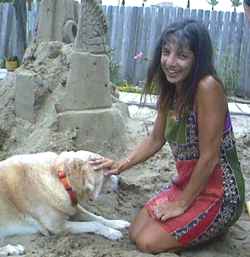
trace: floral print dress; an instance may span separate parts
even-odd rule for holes
[[[194,245],[207,241],[223,233],[230,226],[236,222],[241,214],[244,201],[244,180],[241,171],[237,155],[231,121],[229,113],[227,113],[222,141],[220,149],[220,163],[216,165],[206,187],[193,202],[189,208],[182,215],[169,219],[164,222],[159,221],[163,229],[177,239],[183,247]],[[172,183],[146,203],[145,207],[150,215],[155,218],[154,211],[156,205],[161,202],[174,201],[179,198],[183,190],[189,181],[195,166],[199,158],[199,146],[197,116],[195,112],[191,111],[188,115],[179,120],[176,119],[172,111],[168,113],[165,133],[165,137],[169,144],[175,159],[178,176],[173,179]]]

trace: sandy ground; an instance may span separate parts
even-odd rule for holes
[[[20,68],[32,70],[36,75],[36,79],[43,82],[42,86],[47,89],[46,98],[42,98],[43,101],[36,101],[40,104],[36,109],[36,123],[32,124],[16,118],[14,101],[15,97],[15,74],[10,74],[5,81],[0,81],[0,160],[17,153],[51,151],[74,150],[73,134],[58,134],[52,129],[56,116],[54,109],[54,104],[64,93],[67,74],[70,61],[70,46],[55,45],[60,49],[60,54],[53,59],[49,58],[47,53],[54,49],[54,42],[47,45],[42,45],[29,48],[26,64]],[[166,185],[175,172],[175,164],[167,144],[154,157],[144,163],[133,168],[120,176],[119,188],[117,192],[113,192],[107,187],[97,201],[93,203],[82,203],[88,209],[107,218],[123,219],[131,221],[137,212],[152,195]],[[123,230],[124,238],[116,242],[109,241],[100,236],[88,234],[80,235],[61,235],[46,237],[41,235],[10,237],[0,241],[0,246],[8,243],[25,245],[26,257],[64,257],[68,256],[99,257],[141,257],[152,256],[137,251],[134,245],[129,241],[127,231]],[[250,257],[250,218],[245,210],[239,221],[229,231],[224,237],[202,247],[182,252],[177,255],[173,253],[163,253],[156,256],[165,257],[177,256],[188,257],[235,257]],[[249,158],[250,146],[250,117],[234,116],[233,121],[237,139],[238,152],[246,182],[246,196],[250,201],[250,162]],[[131,106],[130,111],[130,117],[126,117],[127,137],[128,152],[152,129],[152,121],[155,114],[151,112],[144,113]],[[107,157],[118,158],[118,152],[113,149]]]
[[[167,144],[162,150],[149,160],[125,173],[120,177],[119,190],[115,193],[106,188],[98,200],[94,203],[84,203],[91,211],[109,218],[114,218],[125,219],[130,221],[147,200],[157,191],[168,182],[171,176],[175,174],[175,167]],[[6,238],[1,244],[12,243],[20,243],[24,245],[26,249],[26,257],[31,257],[73,256],[96,257],[133,257],[137,256],[142,257],[152,255],[140,253],[129,240],[125,229],[123,239],[117,242],[113,242],[98,236],[89,234],[79,235],[61,235],[46,237],[40,235]],[[163,253],[156,256],[210,257],[217,256],[223,257],[230,256],[246,257],[250,255],[250,219],[245,211],[235,226],[233,226],[225,236],[203,247],[185,251],[176,255],[172,253]],[[133,118],[128,118],[127,126],[128,132],[128,150],[141,140],[144,135],[151,129],[152,123],[148,118],[142,119],[142,115],[138,118],[139,113],[134,113]],[[250,149],[250,138],[246,135],[241,135],[238,139],[238,148],[243,170],[248,181],[250,177],[248,154]],[[250,190],[247,186],[248,196]]]

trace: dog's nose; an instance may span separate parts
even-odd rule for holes
[[[89,201],[93,202],[95,200],[93,196],[94,195],[90,195],[89,197]]]
[[[97,196],[94,192],[91,192],[89,195],[89,200],[92,201],[96,200]]]

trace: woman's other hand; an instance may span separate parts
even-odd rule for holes
[[[183,214],[184,213],[186,209],[183,204],[179,201],[175,201],[173,202],[169,202],[161,203],[156,206],[154,210],[154,213],[157,219],[164,222],[169,219],[172,218],[176,217]]]

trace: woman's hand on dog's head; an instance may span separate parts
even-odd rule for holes
[[[127,163],[127,160],[115,161],[111,159],[107,158],[97,158],[89,160],[89,164],[92,165],[94,170],[97,171],[101,169],[105,170],[104,171],[104,174],[105,176],[118,175],[124,170],[123,168],[125,163]]]
[[[114,167],[115,162],[111,159],[105,158],[95,158],[90,160],[89,159],[89,164],[92,165],[94,170],[97,171],[103,169],[104,171],[104,175],[108,175],[106,176],[113,175],[118,175],[116,167]]]

